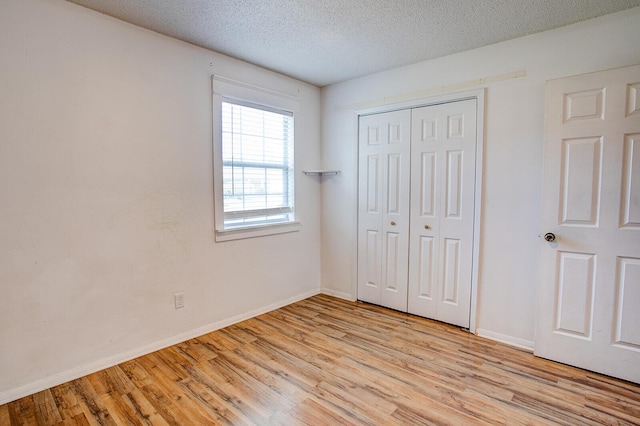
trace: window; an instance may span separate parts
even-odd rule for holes
[[[223,198],[225,228],[250,225],[260,225],[292,220],[293,204],[293,113],[223,98],[222,107]]]
[[[286,108],[296,105],[269,91],[214,77],[214,151],[215,155],[214,178],[216,225],[216,240],[220,241],[293,231],[299,228],[294,216],[294,108]]]

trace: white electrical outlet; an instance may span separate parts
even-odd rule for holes
[[[184,307],[184,293],[174,293],[174,301],[175,309],[179,309]]]

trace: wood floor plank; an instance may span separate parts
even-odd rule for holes
[[[625,420],[630,421],[640,419],[640,406],[636,403],[623,400],[616,397],[597,394],[587,394],[585,407],[600,411]]]
[[[137,414],[125,400],[122,395],[116,394],[108,394],[101,397],[105,406],[112,417],[116,424],[121,425],[125,424],[130,425],[144,425],[149,424],[147,419],[140,419]]]
[[[52,422],[59,422],[63,420],[59,412],[54,398],[50,390],[48,389],[33,395],[33,400],[35,408],[35,416],[36,420],[39,425],[46,425]]]
[[[32,398],[31,396],[20,399],[9,406],[9,415],[11,424],[38,425],[35,417],[35,409]]]
[[[149,393],[153,404],[159,412],[163,413],[169,409],[169,413],[163,415],[163,417],[173,419],[188,419],[195,424],[206,424],[208,421],[207,413],[187,395],[184,391],[177,383],[180,379],[174,380],[164,373],[167,371],[171,372],[173,370],[163,368],[164,363],[157,358],[149,357],[143,357],[139,359],[140,363],[153,378],[153,387],[146,386],[144,390]]]
[[[198,338],[192,339],[174,346],[180,353],[191,360],[195,363],[211,360],[217,356],[217,349],[209,344],[205,336],[203,339]]]
[[[57,386],[50,389],[53,395],[60,414],[63,420],[67,419],[71,419],[81,414],[82,410],[78,402],[78,396],[75,390],[74,384],[73,382],[69,382],[62,385]]]
[[[169,425],[168,421],[163,418],[145,396],[142,390],[136,389],[123,396],[123,400],[136,415],[138,419],[142,420],[143,424],[156,425]]]
[[[96,381],[102,381],[105,385],[105,390],[110,394],[117,393],[122,394],[126,394],[135,389],[135,386],[122,370],[120,366],[116,366],[96,373]]]
[[[227,333],[221,332],[216,332],[201,336],[197,338],[199,341],[213,352],[217,352],[227,350],[232,350],[238,347],[240,344],[238,341],[228,336]]]
[[[391,401],[380,397],[365,386],[359,386],[352,382],[348,385],[341,384],[334,380],[330,382],[320,382],[313,393],[314,399],[318,401],[326,401],[334,407],[334,411],[341,413],[344,417],[362,422],[368,424],[384,424],[392,413],[399,407]]]
[[[8,404],[3,404],[5,405],[0,405],[0,425],[8,425],[10,426],[12,424],[10,419],[9,408]]]
[[[279,380],[275,377],[270,375],[265,369],[238,356],[239,352],[238,350],[222,353],[219,358],[215,360],[216,368],[224,368],[234,374],[242,381],[242,385],[250,389],[249,397],[258,401],[264,406],[269,407],[269,418],[274,412],[281,411],[287,411],[293,408],[297,402],[296,394],[299,390],[293,390],[287,385],[285,380]],[[287,395],[292,392],[295,398],[291,399]],[[281,388],[284,384],[286,388]]]
[[[84,413],[81,413],[76,415],[69,419],[65,419],[65,423],[69,425],[82,426],[90,426],[90,424],[86,417]]]
[[[84,377],[73,381],[75,391],[78,397],[78,404],[90,424],[105,425],[116,425],[109,412],[102,400],[95,391],[87,377]]]
[[[263,422],[271,416],[273,412],[282,409],[288,409],[290,404],[280,404],[281,400],[277,394],[261,383],[250,375],[238,369],[231,363],[225,357],[221,356],[210,362],[198,365],[207,376],[214,378],[217,386],[216,390],[218,394],[222,393],[231,401],[233,406],[244,412],[251,413],[252,418]]]
[[[267,377],[265,383],[289,399],[295,401],[300,401],[306,399],[313,388],[318,382],[315,380],[306,380],[301,377],[296,377],[298,370],[288,370],[288,367],[279,362],[263,351],[252,347],[238,348],[233,352],[238,354],[239,359],[247,363],[254,365],[260,369],[260,373],[256,373],[257,377],[263,374]]]
[[[513,403],[513,398],[494,398],[490,393],[484,392],[479,392],[473,389],[469,389],[464,392],[465,397],[473,398],[484,403],[485,409],[494,410],[500,413],[506,419],[505,424],[514,425],[534,425],[538,426],[553,425],[556,423],[551,422],[536,415],[536,413],[517,409],[517,405]]]
[[[312,399],[307,399],[302,401],[292,410],[288,414],[292,417],[298,420],[303,424],[311,426],[316,425],[353,425],[356,424],[334,413],[321,404]]]
[[[148,425],[200,424],[215,425],[399,425],[496,424],[519,425],[640,425],[640,385],[623,381],[534,357],[530,352],[478,337],[456,327],[371,305],[339,299],[326,295],[318,295],[282,308],[21,399],[0,406],[0,425],[94,425],[117,424]]]
[[[405,409],[414,409],[423,405],[428,406],[432,416],[439,412],[449,418],[458,418],[460,422],[470,422],[466,414],[469,409],[456,398],[457,393],[447,388],[438,386],[432,381],[424,379],[400,368],[388,364],[383,361],[374,361],[370,359],[363,360],[359,359],[351,359],[352,364],[357,367],[360,372],[368,371],[368,378],[373,387],[385,383],[393,401]],[[481,405],[474,414],[477,419],[485,419],[488,414]],[[502,423],[493,419],[486,419],[491,423]],[[414,405],[415,401],[422,401],[422,404]],[[466,404],[473,404],[470,400]]]
[[[146,356],[145,358],[153,360],[154,364],[163,371],[163,373],[169,377],[172,381],[177,382],[190,378],[190,373],[189,369],[193,364],[189,363],[182,355],[172,347],[170,347]]]
[[[226,425],[243,424],[258,424],[252,419],[253,413],[246,413],[234,406],[229,396],[216,394],[216,389],[208,386],[200,381],[196,378],[192,379],[187,379],[179,383],[185,389],[186,393],[190,394],[203,410],[207,412],[211,419],[213,424],[222,424]]]
[[[226,328],[219,330],[218,333],[226,338],[235,342],[239,346],[252,343],[258,338],[252,334],[247,332],[240,327],[236,323]]]

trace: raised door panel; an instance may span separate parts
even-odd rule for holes
[[[402,291],[402,287],[407,284],[402,279],[403,274],[400,270],[405,268],[401,263],[402,256],[401,249],[402,251],[401,237],[398,233],[392,232],[387,232],[386,234],[384,263],[385,273],[385,283],[384,290],[396,293]]]
[[[400,121],[390,122],[387,127],[388,129],[388,144],[402,144],[404,140],[403,137],[403,133],[409,129],[403,129],[403,124]]]
[[[437,269],[435,268],[436,258],[436,241],[434,237],[424,236],[419,236],[419,252],[418,256],[419,262],[418,267],[417,293],[416,297],[422,299],[429,300],[433,300],[433,289],[436,282],[436,275]]]
[[[439,132],[438,120],[441,118],[436,115],[425,116],[427,117],[421,117],[418,124],[420,132],[419,136],[412,141],[415,142],[422,142],[437,141]]]
[[[437,190],[436,185],[436,174],[437,152],[421,152],[420,165],[420,178],[418,182],[419,188],[418,196],[420,209],[419,212],[420,217],[433,219],[436,217],[435,212],[435,207]]]
[[[640,229],[640,133],[625,135],[623,160],[622,189],[621,227],[627,228]]]
[[[370,214],[376,214],[380,213],[380,208],[379,204],[380,198],[379,193],[380,195],[380,155],[374,154],[366,157],[366,178],[363,185],[366,193],[366,212]]]
[[[458,305],[459,301],[460,273],[460,240],[446,238],[444,239],[443,262],[443,274],[442,281],[441,301],[444,303],[454,305]]]
[[[445,199],[445,210],[444,214],[446,218],[454,218],[459,219],[461,216],[461,212],[463,172],[463,159],[464,153],[460,150],[455,150],[453,151],[447,151],[446,176]]]
[[[640,351],[640,328],[637,320],[638,316],[637,310],[640,305],[640,258],[630,258],[618,257],[618,265],[616,289],[616,306],[614,339],[614,343],[633,351]]]
[[[452,113],[446,115],[447,121],[447,140],[458,139],[463,139],[465,136],[465,113]]]
[[[365,128],[366,140],[367,145],[372,146],[380,146],[382,142],[380,138],[380,127],[379,123],[364,123]]]
[[[627,84],[626,107],[626,116],[628,117],[635,114],[640,114],[640,82],[634,83]]]
[[[563,123],[579,120],[604,120],[604,109],[605,92],[602,87],[593,89],[564,94]]]
[[[372,287],[376,289],[380,288],[381,278],[381,249],[380,232],[376,230],[366,230],[366,245],[362,248],[363,252],[362,254],[366,266],[365,271],[364,282],[367,287]]]
[[[584,226],[598,226],[600,206],[601,180],[602,143],[602,136],[594,137],[567,139],[563,140],[562,158],[561,209],[561,223],[565,225]]]
[[[595,282],[595,256],[591,254],[558,252],[558,268],[559,272],[556,287],[556,321],[555,331],[586,339],[591,338],[591,332],[593,313],[593,294]]]
[[[397,215],[401,214],[401,210],[403,189],[401,185],[405,183],[402,175],[402,160],[401,153],[394,153],[387,156],[388,161],[386,181],[387,183],[386,197],[387,215]]]

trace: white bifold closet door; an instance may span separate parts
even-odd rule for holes
[[[410,151],[411,119],[410,110],[399,111],[360,117],[359,126],[359,222],[358,245],[358,298],[364,301],[407,312],[407,303],[409,227]]]
[[[358,299],[364,301],[469,328],[473,255],[474,197],[476,144],[476,99],[360,117],[359,127],[359,215],[358,258]]]
[[[474,199],[476,143],[476,99],[415,109],[412,112],[410,246],[408,297],[408,312],[468,328],[470,319],[471,290],[473,255]]]

